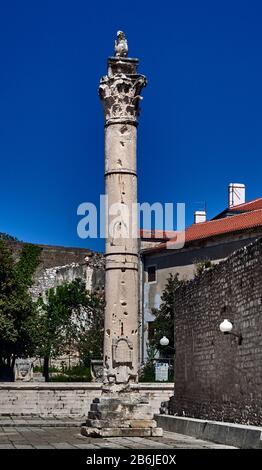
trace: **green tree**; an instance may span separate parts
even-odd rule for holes
[[[33,276],[39,262],[41,249],[31,244],[24,244],[19,260],[15,263],[11,251],[6,244],[4,240],[0,240],[0,366],[1,374],[11,378],[15,360],[17,357],[21,357],[32,354],[34,346],[31,336],[31,325],[35,318],[36,314],[36,309],[29,292],[29,288],[33,283]]]
[[[155,315],[154,328],[154,337],[151,342],[151,345],[161,352],[162,350],[166,354],[171,351],[174,347],[174,315],[175,295],[176,291],[181,285],[184,281],[179,280],[178,274],[172,275],[171,273],[168,278],[163,292],[161,298],[161,304],[159,309],[153,309],[152,313]],[[165,335],[169,340],[169,347],[160,347],[160,339]]]
[[[87,292],[87,299],[86,308],[88,315],[88,323],[85,329],[84,328],[79,336],[78,349],[80,356],[81,362],[87,367],[89,367],[91,359],[101,359],[103,355],[104,324],[104,316],[105,300],[103,291],[97,291],[93,292]]]
[[[97,353],[95,346],[100,343],[101,337],[100,325],[98,320],[100,311],[96,295],[87,291],[84,282],[79,279],[77,279],[69,283],[63,284],[47,291],[45,298],[38,299],[38,318],[36,324],[32,326],[32,333],[34,335],[37,346],[37,354],[44,359],[44,372],[45,380],[49,382],[49,367],[50,357],[54,358],[71,350],[80,350],[80,357],[83,350],[91,355]]]
[[[150,344],[147,344],[147,360],[145,364],[142,367],[140,371],[140,375],[139,380],[141,382],[155,382],[155,368],[154,363],[156,356],[158,352],[158,348],[153,344],[148,343]]]
[[[9,241],[17,241],[19,240],[15,237],[9,234],[2,232],[0,232],[0,240]]]
[[[45,380],[49,382],[49,365],[50,357],[55,357],[66,352],[71,346],[76,334],[76,321],[80,314],[82,306],[85,304],[86,295],[85,286],[83,282],[79,280],[74,280],[72,282],[58,286],[47,291],[45,297],[40,297],[37,303],[38,318],[34,328],[32,324],[32,332],[35,342],[37,355],[44,358],[44,372]]]

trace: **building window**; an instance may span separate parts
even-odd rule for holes
[[[148,281],[149,283],[154,282],[156,282],[156,266],[148,266],[147,270],[148,274]]]
[[[148,339],[149,343],[153,341],[151,340],[154,340],[155,334],[155,329],[154,322],[152,321],[150,322],[148,322]]]

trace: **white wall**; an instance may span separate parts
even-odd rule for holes
[[[40,384],[28,383],[12,383],[0,383],[0,415],[9,415],[18,416],[25,415],[30,416],[53,417],[64,417],[77,418],[87,416],[92,400],[100,396],[102,383],[44,383]],[[147,395],[154,413],[159,413],[161,402],[168,401],[174,392],[174,383],[154,383],[150,384],[142,383],[131,386],[143,395]]]

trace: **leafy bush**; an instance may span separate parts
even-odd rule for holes
[[[155,375],[154,364],[153,364],[150,362],[148,362],[144,367],[139,378],[139,382],[146,382],[150,383],[155,382]]]
[[[65,368],[64,372],[66,375],[73,376],[89,376],[91,377],[90,369],[89,367],[85,367],[80,365],[78,365],[66,370]]]
[[[212,260],[206,259],[204,259],[200,261],[196,263],[195,262],[196,270],[195,275],[197,276],[201,275],[204,271],[214,269],[214,264],[210,261]]]
[[[16,237],[6,233],[2,232],[0,232],[0,239],[6,241],[18,241],[18,239]]]
[[[90,368],[81,366],[75,366],[70,369],[66,369],[63,373],[59,373],[51,377],[51,381],[54,382],[90,382],[92,378]]]
[[[43,373],[43,366],[34,366],[33,368],[34,372],[39,373]],[[50,367],[49,368],[49,372],[52,373],[61,372],[61,369],[53,366],[52,366]]]
[[[58,375],[51,377],[51,382],[87,382],[91,382],[91,374],[90,377],[84,376],[70,376],[62,374],[58,374]]]

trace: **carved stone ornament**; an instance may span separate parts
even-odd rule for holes
[[[117,33],[117,38],[115,41],[115,56],[118,57],[127,57],[128,51],[128,45],[127,40],[124,33],[125,32],[119,31]]]
[[[26,359],[18,358],[15,361],[15,366],[14,371],[15,381],[20,381],[18,380],[25,381],[29,381],[33,380],[33,363],[30,359]]]
[[[131,367],[132,366],[133,356],[133,345],[131,341],[122,335],[121,337],[113,339],[112,347],[113,349],[113,361],[114,367],[123,366],[127,366]]]
[[[132,122],[136,123],[139,112],[139,102],[142,98],[140,95],[141,90],[146,84],[146,78],[142,75],[136,75],[128,76],[122,73],[113,75],[112,77],[105,76],[100,80],[99,94],[102,101],[103,101],[106,124],[117,122],[123,123],[128,122]]]

